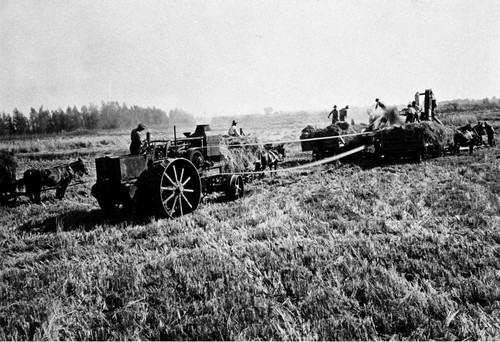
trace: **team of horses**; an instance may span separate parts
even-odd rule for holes
[[[468,124],[457,128],[453,138],[453,142],[452,151],[458,154],[460,151],[460,147],[469,147],[469,153],[472,154],[475,146],[484,146],[485,144],[483,137],[485,134],[487,137],[489,146],[491,147],[496,146],[496,142],[494,136],[494,129],[491,125],[484,121],[480,121],[475,125]]]
[[[280,144],[275,146],[271,144],[265,144],[263,149],[258,149],[256,156],[255,167],[254,172],[265,171],[267,167],[271,171],[274,169],[276,172],[278,165],[278,163],[282,161],[286,156],[286,152],[284,146],[284,144]],[[263,173],[260,175],[263,176]]]
[[[55,188],[57,199],[63,199],[67,188],[75,176],[82,176],[89,173],[83,161],[79,158],[75,161],[67,164],[48,168],[31,168],[25,171],[22,178],[16,181],[15,176],[15,164],[12,162],[8,163],[5,161],[13,160],[13,157],[8,158],[2,155],[2,161],[0,164],[0,190],[7,192],[13,192],[17,189],[20,190],[24,187],[25,193],[32,202],[39,204],[41,203],[41,193],[42,189]]]

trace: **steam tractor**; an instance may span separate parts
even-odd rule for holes
[[[97,200],[101,209],[108,213],[112,213],[123,207],[160,217],[177,217],[196,210],[200,202],[202,195],[216,191],[224,192],[228,200],[234,200],[243,196],[244,184],[241,175],[222,173],[221,156],[219,145],[220,135],[211,135],[209,125],[198,125],[194,133],[184,133],[184,138],[177,138],[174,126],[174,140],[151,140],[149,133],[144,144],[144,153],[137,155],[106,156],[95,159],[96,165],[97,180],[92,189],[92,194]]]

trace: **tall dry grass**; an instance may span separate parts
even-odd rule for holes
[[[457,127],[462,126],[469,124],[477,124],[478,120],[477,121],[477,116],[473,114],[443,114],[445,115],[439,116],[440,121],[444,124],[449,126],[453,126]]]

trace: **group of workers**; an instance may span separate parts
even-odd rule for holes
[[[420,109],[418,105],[417,106],[416,101],[412,101],[412,103],[408,105],[406,109],[405,108],[406,118],[405,124],[406,123],[420,122]]]
[[[404,110],[406,117],[405,123],[421,122],[421,120],[430,120],[425,115],[420,109],[416,101],[412,101]],[[343,108],[338,111],[336,105],[334,105],[333,110],[329,113],[328,118],[332,117],[332,125],[338,121],[345,121],[347,114],[347,109],[349,109],[349,105]],[[379,108],[385,111],[386,107],[384,103],[377,98],[376,97],[374,109],[376,110]],[[434,112],[436,107],[436,102],[432,100],[432,116],[434,116]]]
[[[334,124],[338,121],[345,121],[347,115],[347,111],[349,108],[349,106],[347,105],[343,108],[341,108],[339,112],[337,109],[337,107],[338,106],[334,105],[332,110],[329,114],[328,117],[329,119],[331,115],[332,117],[332,124]]]

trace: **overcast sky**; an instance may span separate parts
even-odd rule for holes
[[[437,99],[500,97],[500,1],[355,0],[349,1],[298,0],[126,1],[70,1],[0,0],[0,111],[11,112],[16,107],[25,112],[42,105],[48,109],[108,101],[157,107],[168,111],[176,107],[201,115],[263,113],[263,107],[272,107],[276,110],[330,109],[333,104],[357,106],[371,105],[378,96],[387,104],[407,103],[417,91],[432,88]]]

